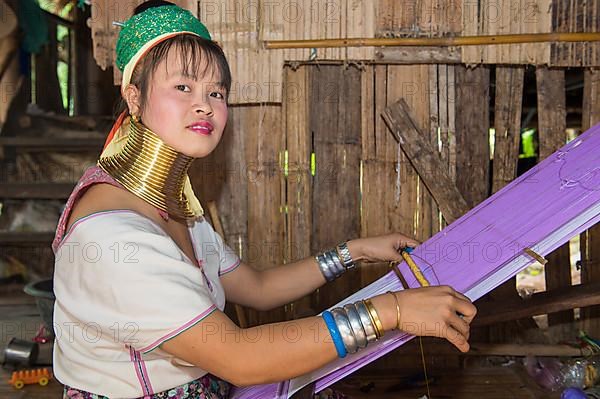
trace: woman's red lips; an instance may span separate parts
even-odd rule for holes
[[[197,133],[206,135],[210,135],[212,132],[214,128],[212,124],[208,122],[205,121],[199,122],[190,125],[186,127]]]

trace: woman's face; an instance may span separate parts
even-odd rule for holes
[[[182,61],[176,46],[173,46],[165,59],[158,65],[150,82],[144,108],[140,115],[142,122],[162,139],[165,144],[186,155],[196,158],[205,157],[215,149],[221,138],[226,124],[228,112],[226,100],[226,91],[219,84],[218,69],[209,67],[204,77],[199,76],[196,81],[193,76],[184,76]],[[200,65],[200,71],[204,70],[204,65]]]

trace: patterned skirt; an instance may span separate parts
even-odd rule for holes
[[[227,399],[229,396],[230,384],[211,375],[207,375],[188,383],[168,390],[145,397],[144,399]],[[64,387],[63,399],[110,399],[107,397],[91,393],[66,386]],[[342,393],[330,389],[326,389],[320,393],[314,395],[314,399],[350,399]]]
[[[226,382],[208,374],[200,378],[180,386],[148,396],[143,399],[227,399],[229,396],[230,385]],[[91,393],[66,386],[64,387],[63,399],[109,399],[108,397]]]

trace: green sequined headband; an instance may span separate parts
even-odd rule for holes
[[[205,26],[189,11],[175,5],[167,5],[150,8],[139,14],[133,16],[123,24],[119,35],[116,47],[116,64],[120,71],[124,71],[125,67],[145,44],[156,38],[170,33],[185,32],[192,32],[205,39],[212,40],[210,34]]]

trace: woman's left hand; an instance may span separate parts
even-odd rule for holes
[[[354,261],[373,262],[378,262],[401,261],[402,257],[400,254],[401,249],[408,247],[415,247],[421,243],[400,233],[394,233],[380,236],[350,240],[347,245],[351,255]]]

